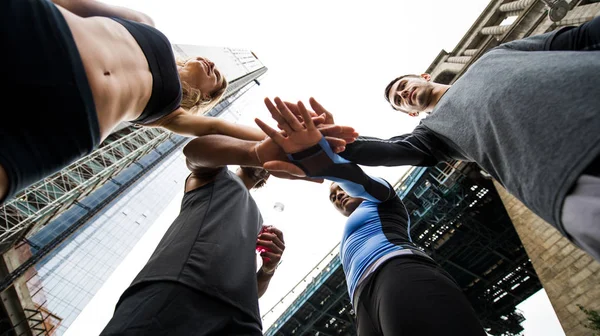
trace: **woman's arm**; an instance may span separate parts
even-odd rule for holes
[[[151,26],[155,26],[152,18],[145,14],[128,8],[106,4],[95,0],[53,0],[54,3],[62,7],[79,16],[84,17],[102,16],[105,17],[116,17],[146,24]]]
[[[250,127],[233,123],[220,118],[195,115],[185,112],[180,108],[151,126],[158,126],[163,127],[175,133],[185,136],[197,137],[205,135],[216,134],[226,135],[232,137],[243,140],[256,141],[262,141],[266,136],[259,128]]]

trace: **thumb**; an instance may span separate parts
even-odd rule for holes
[[[302,177],[306,176],[303,170],[297,166],[291,163],[283,161],[271,161],[263,163],[263,168],[269,171],[279,171],[288,173],[291,175]]]

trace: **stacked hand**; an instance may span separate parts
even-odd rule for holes
[[[288,162],[284,153],[291,154],[299,152],[317,144],[324,136],[335,152],[343,151],[346,144],[354,141],[358,135],[351,127],[333,125],[333,116],[327,111],[314,99],[310,99],[311,106],[317,113],[308,110],[302,102],[295,104],[284,102],[275,97],[275,105],[267,98],[265,104],[281,131],[275,130],[259,119],[255,120],[258,126],[270,137],[259,145],[258,150],[261,154],[263,167],[276,177],[292,179],[307,179],[304,172],[297,166]]]

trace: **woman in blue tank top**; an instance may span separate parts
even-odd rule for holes
[[[315,129],[304,105],[286,105],[277,98],[275,107],[270,101],[266,102],[271,114],[285,133],[279,133],[262,122],[257,123],[288,155],[289,162],[277,161],[266,162],[263,167],[271,172],[286,172],[297,176],[327,179],[334,182],[330,187],[329,198],[334,207],[348,219],[344,228],[340,249],[340,256],[347,283],[349,297],[354,309],[357,322],[357,333],[361,336],[383,336],[408,335],[431,336],[445,335],[452,336],[486,336],[485,332],[467,298],[451,276],[416,244],[410,238],[410,219],[402,202],[392,186],[383,179],[369,176],[357,165],[337,155]],[[315,101],[311,99],[311,105],[316,112],[329,117],[329,122],[333,123],[331,114]],[[309,121],[303,126],[288,108],[296,109],[296,114]]]

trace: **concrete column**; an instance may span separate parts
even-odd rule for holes
[[[500,12],[510,12],[523,10],[525,8],[535,1],[536,0],[517,0],[519,1],[515,1],[504,4],[499,7]]]
[[[504,188],[494,181],[497,190],[545,290],[560,322],[567,336],[588,336],[592,334],[592,330],[584,327],[582,323],[587,323],[587,317],[577,306],[577,303],[590,310],[600,310],[600,263],[572,244],[555,229],[532,212],[518,200],[507,192]]]
[[[521,13],[521,11],[515,11],[511,12],[507,12],[506,14],[506,18],[507,17],[519,16]]]
[[[509,30],[510,26],[506,25],[508,26],[494,26],[484,27],[481,31],[482,34],[487,35],[501,35],[508,30]]]
[[[467,64],[470,61],[471,57],[469,56],[451,56],[453,57],[449,57],[447,61],[451,63]]]

